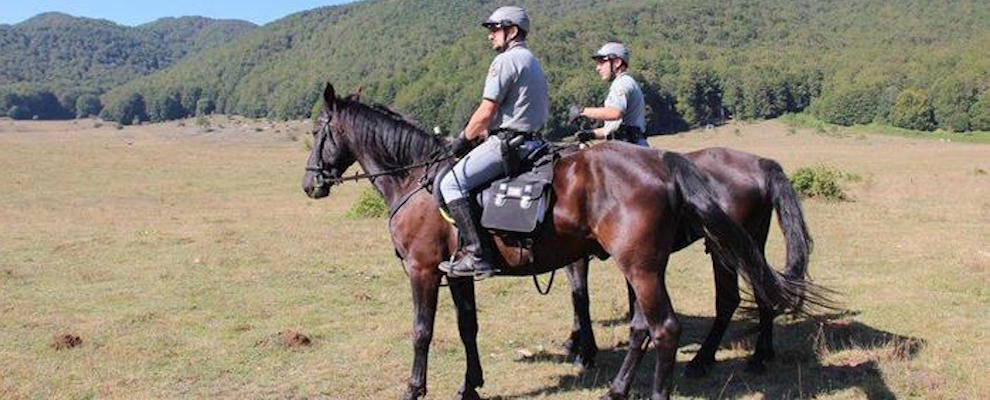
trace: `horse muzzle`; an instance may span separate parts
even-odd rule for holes
[[[303,177],[302,188],[308,197],[315,199],[323,198],[328,196],[330,192],[331,182],[326,179],[322,173],[316,172],[317,173],[309,172]]]

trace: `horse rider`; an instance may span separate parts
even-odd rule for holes
[[[649,146],[645,136],[645,106],[643,94],[638,83],[628,72],[629,58],[628,48],[621,42],[607,42],[592,57],[596,62],[596,71],[602,80],[611,82],[607,97],[602,107],[592,107],[582,108],[572,104],[569,110],[569,121],[572,122],[583,117],[593,120],[604,121],[603,126],[592,130],[582,130],[577,133],[577,139],[583,142],[595,139],[620,140],[643,146]]]
[[[530,20],[525,10],[514,6],[497,8],[481,25],[488,29],[488,38],[497,54],[490,66],[485,82],[482,100],[458,138],[451,142],[451,148],[459,160],[440,181],[440,190],[450,215],[456,223],[461,243],[461,257],[455,261],[444,262],[439,267],[450,277],[474,276],[477,280],[489,277],[497,271],[494,265],[495,248],[492,240],[480,225],[480,213],[471,197],[471,191],[507,174],[503,167],[503,157],[518,159],[524,158],[543,143],[540,132],[549,117],[549,104],[547,84],[540,63],[526,45],[527,34],[530,30]],[[472,149],[476,142],[482,143]]]

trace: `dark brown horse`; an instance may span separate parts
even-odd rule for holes
[[[785,276],[797,281],[805,279],[812,243],[797,194],[777,162],[748,153],[724,148],[708,148],[684,154],[708,180],[719,205],[738,224],[744,227],[763,252],[765,247],[773,210],[777,211],[778,221],[785,238],[787,253]],[[740,303],[737,272],[712,252],[712,259],[716,291],[716,318],[699,351],[686,367],[685,376],[702,377],[715,362],[715,353],[734,312]],[[588,258],[576,262],[566,269],[572,292],[572,300],[575,312],[574,325],[566,346],[577,362],[587,366],[592,365],[597,348],[590,325],[588,283]],[[765,363],[774,357],[772,343],[773,309],[763,301],[756,299],[759,322],[759,334],[754,353],[747,365],[747,369],[754,372],[764,371]],[[678,251],[703,237],[700,226],[691,224],[689,220],[682,220],[678,227],[673,251]],[[630,317],[634,311],[635,295],[629,288]],[[819,305],[826,305],[825,300],[820,298]]]
[[[800,282],[793,282],[772,270],[747,232],[724,213],[707,183],[690,162],[676,153],[658,151],[620,143],[608,143],[568,154],[555,164],[554,206],[546,221],[536,233],[530,259],[525,249],[512,248],[497,240],[505,275],[529,275],[557,269],[592,254],[612,256],[637,296],[637,309],[632,325],[629,350],[605,398],[624,398],[628,394],[636,368],[651,337],[657,350],[652,398],[669,398],[680,328],[663,279],[668,256],[678,243],[677,228],[685,218],[700,226],[713,252],[738,270],[753,284],[755,296],[776,312],[797,309],[804,291]],[[329,83],[324,91],[324,108],[314,127],[314,148],[308,160],[302,188],[312,198],[326,197],[348,167],[357,162],[367,174],[395,173],[378,177],[372,182],[391,207],[389,226],[394,247],[410,277],[414,312],[413,334],[414,360],[405,398],[416,399],[426,394],[426,371],[441,275],[437,265],[456,251],[456,230],[443,220],[432,197],[420,188],[419,181],[428,169],[415,167],[446,146],[444,141],[426,133],[396,113],[347,98],[338,98]],[[476,342],[477,326],[473,280],[450,280],[450,289],[457,309],[459,330],[467,355],[465,380],[457,398],[479,398],[475,389],[484,384]]]

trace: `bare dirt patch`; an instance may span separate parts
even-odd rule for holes
[[[311,345],[311,339],[303,333],[293,330],[285,330],[269,336],[256,343],[256,346],[262,346],[277,345],[290,348],[306,347]]]
[[[62,333],[57,335],[53,338],[53,342],[51,343],[51,347],[58,351],[65,350],[81,346],[83,342],[80,336],[70,333]]]

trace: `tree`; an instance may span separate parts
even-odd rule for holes
[[[969,110],[976,101],[977,97],[977,90],[974,84],[955,77],[948,77],[938,82],[933,88],[932,103],[935,120],[940,128],[946,129],[958,132],[968,131],[970,127],[970,119]]]
[[[195,111],[196,116],[200,116],[212,114],[215,108],[215,105],[212,99],[206,98],[200,98],[196,103],[195,107]]]
[[[906,89],[898,96],[898,100],[891,109],[890,117],[891,123],[895,126],[908,129],[931,131],[936,127],[932,108],[926,91],[919,89]]]
[[[856,85],[843,85],[826,91],[812,103],[811,112],[826,122],[846,126],[857,124],[866,124],[872,122],[878,113],[878,91],[875,87]]]
[[[91,94],[85,94],[76,98],[75,106],[76,114],[76,118],[82,118],[99,115],[102,108],[99,98],[95,95]]]
[[[30,109],[26,106],[16,105],[8,109],[8,116],[13,119],[18,120],[24,120],[31,119],[32,115],[33,115]]]
[[[990,131],[990,90],[986,90],[980,95],[977,102],[973,104],[969,111],[970,123],[971,130]]]

